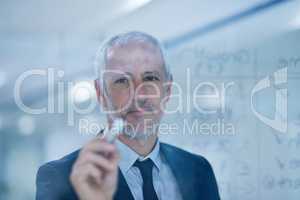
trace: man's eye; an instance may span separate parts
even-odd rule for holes
[[[118,84],[128,84],[128,82],[129,82],[127,78],[120,78],[118,79],[113,83]]]
[[[146,76],[145,78],[144,76],[144,81],[159,81],[160,80],[159,77],[155,76]]]

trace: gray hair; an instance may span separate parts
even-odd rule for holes
[[[103,77],[100,77],[101,70],[104,70],[106,62],[107,52],[108,49],[115,45],[121,44],[122,45],[127,44],[132,41],[145,42],[152,44],[158,48],[160,50],[162,58],[163,58],[165,71],[167,78],[167,80],[172,80],[172,75],[170,71],[169,65],[168,65],[166,52],[164,47],[160,41],[152,36],[146,33],[138,31],[132,31],[130,32],[122,33],[114,36],[103,42],[100,46],[96,54],[95,60],[94,63],[95,71],[96,75],[95,78],[100,80],[101,83],[102,81]]]

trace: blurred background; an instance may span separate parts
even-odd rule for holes
[[[167,115],[164,120],[169,123],[177,123],[182,129],[186,128],[183,122],[192,123],[196,120],[207,125],[211,129],[196,130],[191,134],[161,134],[162,140],[206,157],[213,166],[219,186],[222,200],[280,200],[284,199],[298,200],[300,195],[300,108],[299,104],[300,68],[300,1],[266,0],[236,0],[228,1],[188,0],[182,1],[160,0],[96,0],[78,1],[70,0],[34,1],[0,0],[0,7],[0,194],[0,199],[35,199],[35,180],[38,167],[46,162],[57,159],[77,149],[93,137],[96,130],[88,131],[80,126],[80,120],[101,124],[105,124],[105,119],[98,107],[88,108],[95,99],[92,82],[94,75],[93,63],[98,46],[106,38],[113,34],[133,30],[140,30],[151,34],[160,39],[166,46],[174,79],[183,88],[184,98],[193,92],[193,87],[204,82],[212,83],[215,87],[202,87],[198,90],[204,94],[214,94],[216,89],[222,94],[212,99],[202,99],[199,103],[203,109],[218,111],[213,113],[203,113],[192,107],[185,106],[183,110]],[[178,103],[171,98],[170,108]],[[28,109],[38,111],[33,114]],[[81,109],[87,112],[75,112]]]

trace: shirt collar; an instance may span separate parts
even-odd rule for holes
[[[120,159],[119,166],[120,168],[123,173],[128,171],[133,165],[137,159],[141,161],[148,159],[148,158],[152,160],[156,167],[160,170],[161,164],[161,160],[159,150],[160,152],[160,143],[158,139],[152,151],[145,157],[143,157],[139,155],[133,150],[130,147],[118,140],[116,140],[116,145],[119,151],[120,155]]]

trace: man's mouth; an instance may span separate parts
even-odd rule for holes
[[[138,118],[139,117],[144,117],[146,115],[153,114],[154,112],[153,106],[149,105],[143,107],[133,108],[129,109],[126,113],[126,115],[133,116]]]
[[[137,117],[141,117],[145,115],[145,111],[146,112],[148,111],[140,110],[133,110],[128,112],[127,111],[127,115],[133,115]]]

